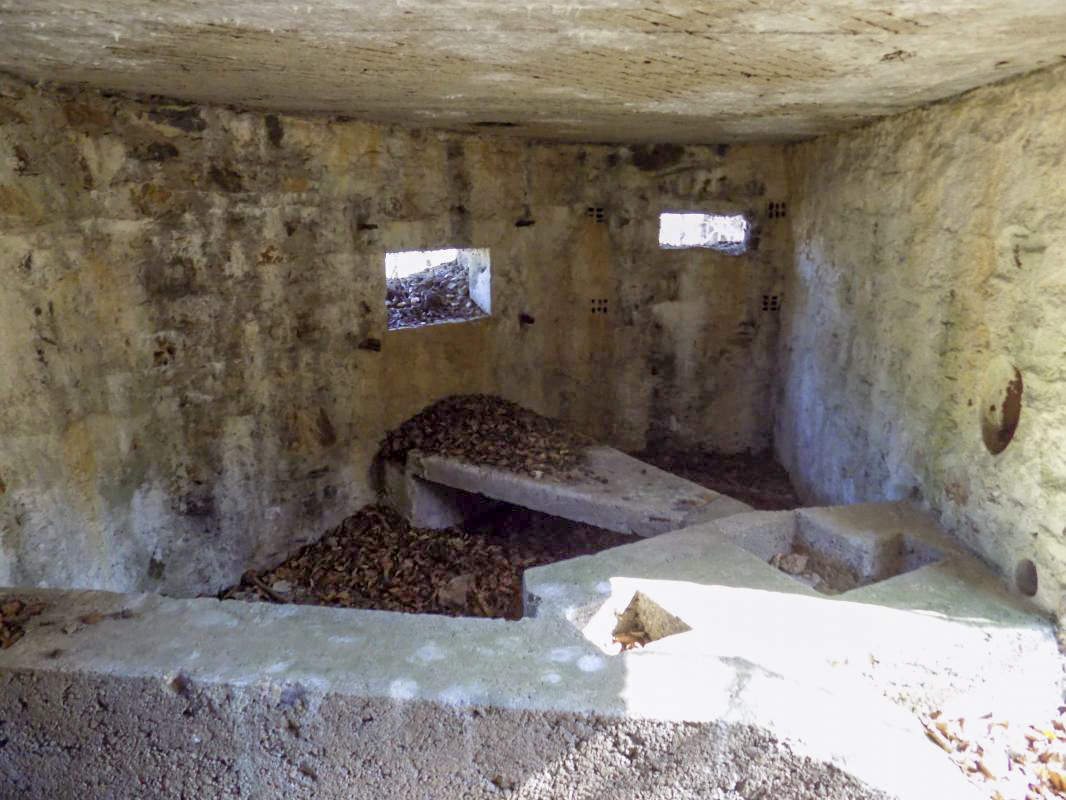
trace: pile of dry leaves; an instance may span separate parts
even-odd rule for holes
[[[401,278],[387,278],[386,283],[388,318],[388,329],[406,328],[441,322],[474,319],[485,315],[481,308],[470,298],[468,269],[457,262],[451,262]]]
[[[618,534],[510,506],[494,513],[468,529],[429,530],[414,528],[389,509],[368,506],[272,570],[246,573],[240,584],[220,593],[222,598],[473,616],[517,618],[522,615],[521,575],[526,568],[594,552],[638,540],[636,536]]]
[[[945,751],[957,766],[977,784],[988,789],[991,800],[1036,800],[1040,798],[1066,798],[1066,706],[1062,706],[1054,717],[1045,724],[1028,725],[995,720],[992,714],[973,719],[958,718],[949,719],[938,710],[921,719],[928,738]]]
[[[386,435],[380,453],[385,458],[403,463],[411,450],[458,458],[473,463],[498,467],[538,478],[545,476],[568,478],[579,472],[589,441],[569,430],[560,421],[545,417],[499,397],[484,395],[457,395],[441,399]]]
[[[19,598],[0,598],[0,650],[10,647],[24,635],[26,622],[32,617],[42,612],[46,607],[44,603],[27,603]]]

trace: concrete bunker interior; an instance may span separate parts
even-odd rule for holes
[[[1066,14],[1058,3],[776,3],[526,4],[174,3],[0,2],[0,707],[0,797],[434,797],[1013,798],[1065,796],[1060,632],[1066,574],[1062,324]],[[324,606],[217,598],[217,594],[321,547],[323,573],[353,571],[337,531],[385,513],[406,517],[428,571],[412,573],[435,614],[348,608],[339,585]],[[390,434],[434,404],[454,399],[532,411],[582,436],[581,472],[566,476],[461,452],[411,447],[405,459],[379,463]],[[513,551],[491,551],[520,583],[486,605],[521,604],[503,619],[473,619],[478,581],[431,583],[443,548],[478,549],[465,526],[492,509],[514,535],[567,536],[551,519],[591,530],[578,557],[518,564]],[[664,213],[744,220],[741,238],[717,229],[664,240]],[[455,250],[423,276],[388,274],[388,254]],[[357,541],[383,543],[394,529],[368,522]],[[284,577],[273,578],[266,599],[288,601]],[[439,302],[442,284],[465,304],[461,314]],[[419,311],[411,325],[389,297]]]

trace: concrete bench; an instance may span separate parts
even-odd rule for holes
[[[616,532],[652,536],[689,525],[752,510],[747,504],[679,477],[609,447],[599,446],[588,449],[585,475],[566,481],[549,476],[535,477],[449,457],[411,452],[405,465],[386,464],[386,502],[417,527],[440,528],[457,525],[488,508],[491,501],[500,501]]]

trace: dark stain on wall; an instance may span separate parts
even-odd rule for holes
[[[179,151],[175,146],[169,143],[161,142],[152,142],[137,153],[137,157],[144,161],[162,162],[179,156]]]
[[[264,118],[269,142],[275,147],[280,147],[282,143],[284,135],[284,130],[282,124],[276,115],[268,115]]]
[[[335,429],[325,409],[320,407],[317,423],[319,443],[324,447],[330,447],[337,443],[338,439]]]
[[[464,146],[462,141],[455,140],[448,142],[446,149],[446,178],[450,197],[460,201],[451,207],[453,241],[447,244],[457,245],[473,244],[470,240],[470,231],[471,221],[466,204],[471,194],[471,179]]]
[[[184,108],[156,108],[149,112],[149,117],[152,121],[187,132],[200,132],[206,129],[207,123],[202,117],[198,108],[192,107]]]
[[[240,174],[233,169],[215,164],[211,166],[208,175],[212,182],[224,191],[231,193],[235,193],[243,191],[243,182]]]
[[[658,144],[653,146],[643,145],[633,146],[631,150],[632,154],[632,164],[642,171],[654,171],[675,165],[683,158],[685,150],[683,146],[672,144]]]
[[[179,257],[168,261],[148,261],[142,266],[141,275],[142,284],[149,295],[167,300],[173,300],[196,293],[196,268],[189,259]]]

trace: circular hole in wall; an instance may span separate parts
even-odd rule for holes
[[[1015,584],[1019,592],[1030,597],[1035,596],[1038,590],[1038,573],[1035,563],[1029,559],[1023,559],[1017,563],[1015,571]]]
[[[980,421],[982,438],[988,451],[993,455],[1001,454],[1010,443],[1016,431],[1020,418],[1023,390],[1023,381],[1020,371],[1004,357],[998,357],[989,365],[982,382],[981,390]]]

